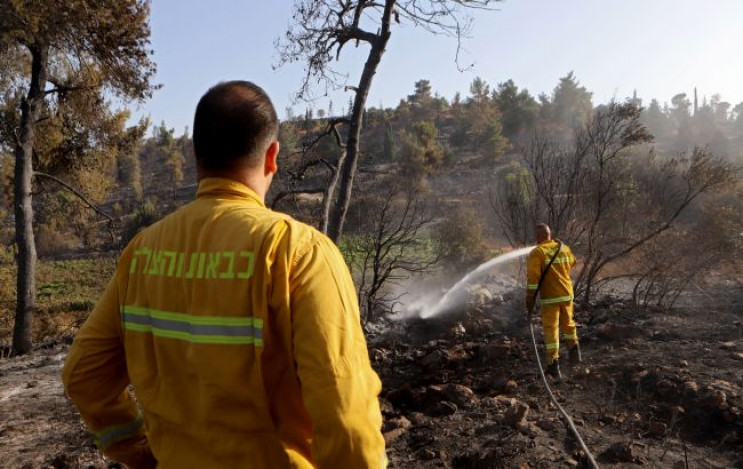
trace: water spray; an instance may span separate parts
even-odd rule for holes
[[[433,307],[423,310],[420,314],[420,318],[425,319],[432,318],[443,311],[450,306],[456,294],[460,292],[463,287],[473,280],[489,270],[496,265],[527,255],[535,246],[524,247],[505,254],[499,255],[480,265],[468,273],[449,289]]]

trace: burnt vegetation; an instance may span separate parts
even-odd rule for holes
[[[673,95],[667,103],[634,98],[599,104],[571,71],[549,93],[535,96],[510,79],[493,85],[477,77],[453,97],[440,96],[429,79],[418,80],[396,106],[381,108],[366,101],[388,39],[403,22],[460,40],[469,30],[468,8],[493,8],[490,1],[304,1],[296,2],[295,24],[279,42],[281,60],[305,62],[307,74],[300,94],[309,93],[318,81],[332,88],[343,81],[334,68],[346,47],[366,46],[368,55],[359,83],[348,88],[350,101],[285,116],[280,127],[280,169],[266,203],[326,232],[341,247],[354,277],[372,360],[383,379],[384,432],[395,467],[520,467],[586,464],[549,407],[535,371],[521,315],[524,273],[486,275],[465,290],[463,303],[443,317],[427,320],[393,321],[423,288],[441,293],[469,271],[499,253],[533,244],[533,223],[546,222],[576,253],[577,318],[588,363],[572,372],[561,393],[604,465],[653,462],[669,467],[692,467],[707,460],[728,467],[743,459],[742,334],[743,184],[743,103],[727,103],[721,96]],[[86,2],[66,2],[66,25],[32,15],[28,2],[1,2],[0,41],[0,175],[4,180],[0,201],[0,326],[0,358],[30,352],[35,342],[41,355],[0,362],[0,376],[48,366],[87,316],[111,271],[116,254],[139,230],[194,198],[197,184],[190,136],[162,124],[126,127],[127,113],[107,108],[105,92],[140,101],[154,91],[147,39],[148,3],[131,0],[112,10],[104,5],[85,11]],[[55,453],[39,456],[39,465],[75,468],[73,460],[105,465],[87,449],[61,448],[55,438]],[[68,441],[86,441],[80,426],[70,425]],[[114,25],[119,34],[103,35],[102,25]],[[53,11],[62,4],[50,1],[43,11]],[[0,421],[0,434],[16,432]]]

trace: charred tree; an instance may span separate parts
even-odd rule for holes
[[[345,146],[339,152],[337,171],[330,178],[321,227],[337,243],[342,234],[347,211],[351,200],[355,175],[358,169],[360,139],[366,102],[375,75],[390,38],[393,25],[405,20],[434,33],[451,35],[460,40],[469,30],[472,19],[463,14],[463,10],[470,8],[488,9],[499,0],[386,0],[382,2],[367,0],[344,0],[340,1],[324,0],[298,0],[295,4],[293,19],[295,24],[290,28],[282,42],[277,43],[281,54],[281,63],[300,61],[305,62],[306,74],[297,98],[307,98],[312,80],[324,81],[329,87],[340,87],[339,75],[330,64],[334,60],[339,60],[343,47],[350,42],[369,45],[369,52],[360,78],[356,86],[345,86],[354,94]]]
[[[575,283],[576,291],[586,303],[590,300],[604,270],[611,264],[623,260],[668,231],[701,196],[733,183],[738,179],[732,164],[701,149],[672,157],[659,155],[641,146],[653,138],[640,122],[641,107],[631,103],[612,103],[596,112],[589,123],[577,129],[571,141],[556,140],[537,134],[531,143],[522,150],[522,162],[498,183],[498,193],[491,196],[491,203],[507,237],[513,245],[527,245],[533,242],[533,225],[541,221],[550,224],[556,236],[574,247],[581,263]]]

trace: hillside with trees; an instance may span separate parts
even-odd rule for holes
[[[461,41],[466,9],[491,2],[429,1],[342,3],[306,0],[316,9],[299,9],[279,51],[282,61],[308,61],[302,96],[314,80],[335,78],[333,67],[346,43],[366,44],[368,54],[358,86],[347,86],[349,102],[287,109],[279,129],[279,170],[265,204],[314,226],[338,244],[354,278],[373,365],[383,379],[382,406],[388,453],[394,467],[589,467],[586,456],[559,424],[536,372],[523,310],[523,259],[484,274],[461,290],[460,302],[432,319],[423,316],[461,277],[494,257],[533,244],[533,224],[545,221],[575,252],[576,313],[587,358],[558,391],[606,466],[655,462],[664,467],[732,467],[743,462],[743,382],[739,373],[743,352],[743,270],[743,103],[732,103],[712,90],[674,90],[646,102],[635,95],[603,103],[569,70],[548,93],[534,94],[513,80],[495,76],[462,80],[461,91],[446,97],[436,91],[436,77],[420,77],[394,107],[375,106],[366,99],[389,39],[405,23]],[[137,232],[194,199],[198,185],[190,129],[174,129],[166,122],[132,121],[129,108],[156,93],[147,1],[30,3],[0,0],[0,176],[4,179],[0,201],[0,397],[0,465],[11,467],[114,467],[97,454],[60,387],[59,370],[71,339],[97,302],[123,248]]]
[[[454,250],[457,266],[446,263],[449,274],[465,271],[501,250],[530,244],[530,227],[536,219],[546,220],[588,260],[578,282],[589,296],[595,281],[625,277],[635,282],[637,299],[671,305],[691,276],[722,267],[741,246],[735,227],[743,212],[736,169],[743,163],[743,103],[732,106],[716,95],[695,104],[682,93],[674,95],[670,104],[653,99],[647,107],[635,97],[620,103],[593,103],[591,94],[571,72],[559,80],[551,94],[534,97],[511,80],[492,85],[476,77],[464,91],[448,99],[435,92],[430,81],[421,78],[395,108],[368,108],[363,113],[358,182],[342,244],[353,253],[364,234],[373,228],[366,205],[394,193],[403,205],[413,203],[428,212],[409,256],[419,257],[422,245],[432,259]],[[69,161],[39,158],[38,171],[67,183],[68,187],[39,176],[35,184],[36,240],[41,258],[52,259],[115,252],[138,230],[195,197],[196,174],[188,129],[179,135],[163,121],[145,135],[146,122],[121,130],[116,152],[103,159],[85,154]],[[282,147],[280,172],[266,203],[322,229],[327,183],[343,150],[347,109],[308,109],[300,116],[288,115],[279,128]],[[706,246],[704,260],[681,255],[690,265],[676,263],[680,257],[651,254],[664,246]],[[2,174],[12,175],[12,134],[6,131]],[[3,203],[6,227],[12,226],[11,193],[6,192]],[[66,139],[43,144],[49,153],[65,154]],[[470,248],[450,246],[465,238]],[[461,232],[442,235],[445,225]],[[10,245],[12,231],[6,228],[6,245]],[[378,305],[391,313],[393,304]]]

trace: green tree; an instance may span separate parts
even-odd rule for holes
[[[670,116],[678,129],[690,119],[691,115],[690,111],[691,103],[686,93],[680,93],[673,96],[671,100],[672,107],[670,110]]]
[[[641,121],[648,129],[653,136],[657,139],[661,139],[666,137],[670,130],[670,123],[667,115],[663,111],[659,103],[656,99],[652,99],[649,106],[642,111]]]
[[[35,294],[36,250],[33,229],[32,181],[34,176],[34,154],[39,144],[39,126],[51,109],[63,104],[85,120],[70,123],[83,128],[108,111],[105,96],[114,95],[126,99],[144,99],[153,92],[150,80],[156,68],[150,59],[148,18],[149,2],[141,0],[123,0],[115,2],[94,2],[87,0],[70,0],[63,2],[48,0],[22,1],[0,0],[0,55],[21,58],[24,63],[20,70],[11,69],[12,80],[20,94],[19,100],[4,103],[3,107],[15,109],[18,120],[17,141],[3,143],[14,148],[15,158],[14,196],[18,268],[16,318],[13,336],[13,349],[20,354],[31,349],[31,320],[36,303]]]
[[[432,92],[432,88],[429,80],[423,79],[415,82],[414,87],[414,94],[408,96],[408,101],[412,103],[417,103],[421,105],[426,105],[430,103],[433,99]]]
[[[443,149],[437,141],[438,131],[433,122],[427,121],[413,123],[411,131],[402,131],[400,137],[400,154],[399,163],[401,167],[403,177],[410,179],[417,184],[421,184],[429,173],[440,166],[443,161],[444,155]]]
[[[489,104],[490,87],[484,80],[477,76],[470,85],[469,89],[470,93],[470,101],[478,110]]]
[[[495,100],[491,98],[489,85],[477,76],[470,85],[470,96],[467,101],[464,114],[460,114],[453,137],[455,142],[466,140],[473,151],[477,151],[484,158],[497,157],[503,154],[509,147],[507,139],[503,136],[501,118],[499,110]]]
[[[539,109],[537,102],[529,93],[526,89],[520,90],[511,79],[499,84],[494,95],[495,102],[501,114],[501,121],[503,129],[503,135],[510,140],[511,140],[534,128],[537,122]]]
[[[142,200],[143,194],[142,173],[140,155],[144,135],[149,124],[148,120],[142,120],[138,126],[130,127],[127,131],[127,137],[130,142],[128,146],[129,151],[122,152],[117,160],[117,181],[122,185],[129,188],[134,192],[135,198],[138,202]]]
[[[434,118],[434,114],[441,102],[432,95],[432,88],[429,80],[422,79],[414,83],[414,93],[408,96],[407,100],[411,107],[413,120],[430,120]]]
[[[585,87],[581,86],[571,70],[565,77],[560,78],[559,82],[552,94],[552,112],[551,119],[557,124],[569,127],[573,127],[585,125],[590,119],[593,107],[592,102],[592,93],[587,91]]]
[[[280,124],[279,131],[279,136],[280,148],[283,155],[289,155],[299,150],[300,147],[297,127],[291,122],[285,121]]]
[[[715,124],[721,127],[725,127],[729,122],[729,114],[731,109],[731,105],[729,102],[721,101],[721,96],[718,94],[716,94],[711,97],[710,104],[714,117]]]
[[[175,198],[178,186],[183,182],[184,176],[184,156],[179,141],[175,137],[175,129],[172,128],[168,129],[163,121],[160,126],[155,132],[155,138],[158,150],[165,165],[168,170],[168,175],[173,193],[173,198]]]

